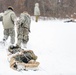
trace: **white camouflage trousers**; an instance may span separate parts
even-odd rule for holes
[[[4,36],[3,40],[6,41],[10,35],[10,40],[11,44],[14,44],[15,42],[15,32],[14,28],[9,28],[11,29],[4,29]]]
[[[24,28],[20,28],[20,26],[17,31],[17,45],[21,46],[21,43],[26,44],[28,42],[29,38],[28,33],[29,35],[29,33],[28,29]]]

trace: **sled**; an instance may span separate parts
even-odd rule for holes
[[[9,55],[8,56],[10,65],[10,69],[11,68],[18,71],[25,70],[26,71],[31,70],[35,71],[38,70],[38,67],[40,63],[36,61],[37,57],[32,50],[25,50],[21,48],[17,47],[14,47],[10,48],[9,46],[8,51],[12,53]],[[14,50],[15,50],[15,51],[14,52]]]
[[[69,23],[70,22],[76,22],[76,21],[72,20],[67,20],[69,21],[64,21],[64,23],[68,23],[67,22]]]

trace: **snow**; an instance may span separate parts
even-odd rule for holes
[[[34,51],[34,52],[38,57],[39,58],[36,60],[40,62],[39,69],[38,71],[30,71],[32,70],[26,71],[21,71],[19,72],[14,70],[10,68],[9,63],[7,57],[7,49],[9,45],[9,40],[8,38],[7,43],[5,47],[1,46],[3,47],[0,46],[0,75],[6,75],[4,74],[9,75],[76,75],[76,23],[71,22],[69,23],[64,23],[64,20],[43,20],[45,21],[40,20],[37,22],[36,23],[33,19],[31,25],[31,33],[29,35],[30,38],[28,43],[27,45],[27,49],[30,49]],[[0,36],[1,34],[0,40],[2,40],[3,36],[3,29],[1,21],[0,23]]]

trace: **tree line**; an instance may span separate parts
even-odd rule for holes
[[[39,4],[40,9],[41,13],[41,16],[51,17],[56,18],[64,18],[75,17],[76,13],[76,0],[0,0],[0,12],[2,12],[6,10],[8,6],[13,6],[14,10],[18,16],[21,12],[26,11],[32,16],[34,15],[34,7],[36,2],[40,3]]]

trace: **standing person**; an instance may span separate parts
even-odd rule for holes
[[[29,39],[29,35],[30,29],[31,18],[29,14],[25,11],[26,12],[21,13],[18,21],[17,22],[17,27],[18,25],[17,30],[17,46],[21,47],[21,42],[24,46],[25,48],[26,46],[26,45]]]
[[[38,22],[38,19],[40,15],[39,3],[35,3],[34,12],[35,17],[35,21]]]
[[[15,34],[14,25],[15,27],[14,22],[16,18],[16,15],[14,11],[12,10],[14,10],[12,6],[9,6],[7,10],[5,11],[4,11],[2,23],[3,23],[4,32],[4,36],[3,40],[4,42],[8,39],[9,35],[11,37],[10,41],[11,39],[11,44],[12,46],[15,42]]]

